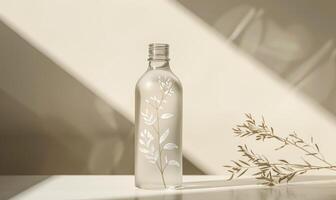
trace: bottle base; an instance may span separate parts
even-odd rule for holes
[[[144,185],[143,184],[141,185],[136,184],[135,186],[140,189],[149,190],[175,190],[182,187],[180,186],[182,185],[168,185],[165,187],[164,187],[161,185],[148,184]]]

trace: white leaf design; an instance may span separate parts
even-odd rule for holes
[[[139,143],[143,145],[145,145],[145,142],[141,139],[139,139]]]
[[[149,98],[154,102],[159,104],[160,103],[160,99],[156,96],[151,97]]]
[[[170,130],[169,132],[169,128],[160,136],[160,140],[159,141],[161,145],[162,143],[163,142],[167,139],[167,138],[169,134]]]
[[[152,118],[148,119],[146,121],[146,118],[144,123],[147,125],[152,125],[156,122],[156,118],[150,119]]]
[[[139,148],[140,152],[145,153],[146,154],[150,152],[148,150],[143,148]]]
[[[175,160],[169,160],[168,165],[180,167],[180,164]]]
[[[176,144],[172,143],[168,143],[166,144],[165,144],[163,148],[166,150],[171,150],[179,148],[178,147]]]
[[[154,116],[153,113],[152,113],[146,109],[145,112],[141,112],[142,117],[143,115],[144,123],[147,125],[153,125],[156,121],[157,120]]]
[[[145,156],[149,161],[151,160],[155,160],[154,154],[155,148],[152,142],[154,138],[150,131],[149,131],[146,129],[144,129],[144,130],[140,132],[140,137],[138,141],[139,141],[139,151],[145,154]]]
[[[150,132],[151,131],[149,131],[145,129],[146,133],[146,137],[147,136],[149,140],[153,140],[154,138]]]
[[[168,94],[170,97],[173,93],[174,95],[174,91],[172,87],[171,87],[168,92]]]
[[[161,119],[168,119],[174,116],[172,113],[165,113],[161,115]]]
[[[147,114],[148,110],[146,110],[146,113],[142,112],[141,111],[141,115],[144,117],[147,117],[148,115]]]
[[[147,110],[149,109],[146,109],[145,112],[141,112],[141,114],[144,118],[148,118],[150,114],[151,113]]]
[[[154,138],[150,132],[151,131],[149,131],[146,129],[144,129],[140,134],[139,142],[140,144],[145,146],[148,147],[149,147],[150,144]]]
[[[168,164],[168,158],[166,154],[165,157],[165,163]]]

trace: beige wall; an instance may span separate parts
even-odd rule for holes
[[[0,47],[0,76],[2,96],[11,106],[3,106],[3,118],[11,122],[1,124],[5,131],[0,134],[11,139],[12,143],[8,148],[21,155],[13,145],[23,139],[22,133],[28,130],[43,129],[42,133],[28,132],[28,135],[40,134],[35,138],[47,138],[40,141],[40,145],[54,143],[41,159],[49,170],[62,171],[63,154],[70,159],[67,167],[85,173],[118,173],[119,168],[131,166],[131,160],[123,161],[133,150],[128,140],[132,137],[133,105],[133,91],[136,80],[146,69],[147,43],[159,41],[171,44],[172,64],[173,69],[180,78],[184,87],[184,155],[197,167],[206,173],[215,174],[225,173],[222,165],[239,156],[236,152],[236,146],[240,141],[232,135],[231,128],[243,119],[243,113],[249,112],[265,116],[282,135],[295,130],[306,139],[313,135],[322,148],[326,157],[336,161],[332,140],[336,140],[334,112],[318,100],[319,92],[309,95],[300,91],[300,87],[292,83],[275,69],[269,67],[270,63],[282,64],[276,60],[266,61],[260,59],[269,57],[260,55],[260,50],[248,51],[252,48],[262,48],[251,43],[257,34],[244,36],[245,46],[231,38],[232,42],[228,41],[229,34],[221,29],[221,25],[227,23],[225,16],[219,15],[209,20],[199,12],[212,12],[197,9],[208,5],[200,2],[150,1],[47,1],[37,0],[27,1],[0,1],[0,15],[3,22],[0,34],[7,42]],[[258,151],[267,152],[275,145],[261,145],[245,141]],[[284,151],[284,154],[271,154],[272,158],[285,155],[288,160],[299,160],[295,155]],[[321,83],[328,79],[333,89],[335,77],[317,76],[316,80]],[[24,158],[28,160],[43,150],[37,148]],[[251,10],[251,6],[241,9],[242,16]],[[22,124],[14,123],[17,116],[23,116]],[[285,41],[295,41],[292,36],[283,35]],[[232,26],[232,31],[241,21],[237,20]],[[281,45],[273,41],[272,45],[281,49]],[[13,118],[6,117],[13,112],[18,112]],[[328,43],[323,52],[333,48]],[[286,54],[286,46],[282,59],[292,55]],[[331,38],[326,36],[322,43],[328,42]],[[48,130],[32,126],[47,126]],[[6,128],[16,126],[18,131]],[[16,31],[20,36],[15,35],[10,29]],[[23,40],[29,42],[33,47],[27,44]],[[89,167],[96,169],[90,172]],[[258,5],[256,11],[262,6]],[[326,55],[324,59],[331,58]],[[28,113],[26,117],[22,113]]]

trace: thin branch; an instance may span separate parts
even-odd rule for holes
[[[289,145],[301,150],[304,154],[302,158],[304,164],[295,163],[291,163],[285,160],[281,159],[276,162],[270,162],[267,156],[256,154],[245,145],[238,145],[238,152],[242,153],[243,160],[233,161],[233,165],[226,165],[227,171],[232,174],[229,179],[230,180],[235,177],[239,177],[246,173],[247,171],[252,169],[256,171],[253,175],[257,179],[262,181],[261,184],[272,186],[285,180],[288,182],[295,176],[304,174],[310,171],[323,169],[336,171],[336,165],[330,164],[332,163],[326,160],[320,150],[319,146],[315,143],[313,137],[309,143],[300,138],[296,133],[290,134],[286,137],[281,137],[275,134],[274,129],[266,124],[264,117],[262,117],[262,122],[258,125],[251,114],[245,114],[246,118],[247,118],[244,123],[236,126],[233,130],[236,136],[243,137],[255,136],[256,140],[263,141],[270,139],[274,139],[281,142],[281,146],[274,150],[279,150]],[[303,158],[309,156],[324,163],[326,165],[313,165]]]

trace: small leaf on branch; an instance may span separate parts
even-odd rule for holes
[[[244,174],[248,171],[248,168],[246,169],[237,176],[238,177],[242,176]]]

